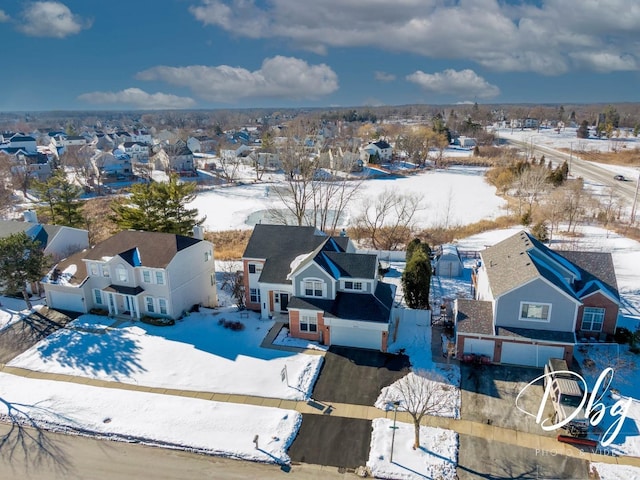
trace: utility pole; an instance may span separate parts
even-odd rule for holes
[[[573,142],[570,142],[570,155],[568,169],[568,174],[570,174],[571,170],[571,166],[573,154],[572,146]]]

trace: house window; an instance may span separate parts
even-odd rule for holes
[[[211,286],[215,286],[216,284],[215,272],[210,275],[210,278]]]
[[[147,312],[152,313],[154,313],[155,312],[154,303],[153,297],[146,296],[145,299],[146,308]]]
[[[248,270],[250,274],[260,273],[262,270],[262,265],[260,264],[254,264],[250,263],[249,265],[248,263]]]
[[[345,289],[348,290],[362,290],[362,282],[345,281]]]
[[[316,280],[305,280],[304,285],[305,295],[308,296],[323,297],[323,282]]]
[[[143,270],[142,275],[143,273],[143,281],[146,283],[151,283],[151,272],[148,270]]]
[[[541,303],[533,303],[521,302],[520,307],[520,320],[524,321],[528,321],[549,322],[550,318],[551,304]]]
[[[90,266],[90,274],[93,276],[98,276],[99,274],[99,268],[97,264],[93,263],[91,263]]]
[[[166,299],[162,298],[159,298],[158,301],[159,313],[166,315],[167,313],[167,303]]]
[[[103,303],[102,293],[101,290],[97,289],[94,289],[94,296],[95,304],[100,305],[104,304]]]
[[[605,308],[585,307],[584,310],[581,329],[591,331],[601,331],[604,322]]]
[[[118,264],[116,268],[116,274],[118,281],[123,282],[127,282],[128,280],[128,275],[126,269],[123,264]]]
[[[251,288],[250,291],[250,299],[251,303],[260,303],[261,299],[260,294],[260,290],[255,288]]]
[[[301,315],[300,320],[300,331],[307,332],[317,332],[317,317],[310,315]]]
[[[205,262],[208,262],[211,258],[212,256],[212,252],[210,251],[206,251],[205,254]]]
[[[155,273],[156,283],[160,285],[162,285],[165,283],[164,278],[164,273],[161,271],[156,271]]]
[[[108,266],[107,265],[103,265],[102,268],[102,273],[103,277],[110,277],[110,271]]]

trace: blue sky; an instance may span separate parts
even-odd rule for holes
[[[463,102],[494,103],[579,103],[640,101],[640,3],[636,0],[393,0],[77,0],[43,1],[3,0],[0,4],[0,43],[3,53],[0,77],[0,110],[110,110],[133,109],[393,105],[417,103],[441,104]]]

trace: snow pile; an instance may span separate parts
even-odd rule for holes
[[[599,475],[600,480],[640,480],[640,468],[626,465],[618,465],[602,463],[592,463],[591,467],[596,469]]]
[[[311,341],[299,338],[294,338],[289,335],[289,329],[283,327],[278,334],[272,343],[275,345],[305,349],[325,351],[329,348],[325,345],[321,345],[316,342]]]
[[[390,462],[391,447],[393,431],[393,420],[379,418],[372,421],[373,428],[369,458],[367,465],[375,477],[398,480],[429,479],[455,480],[458,452],[458,434],[454,431],[424,426],[420,426],[420,448],[413,451],[414,435],[414,425],[397,421],[396,425],[393,456],[393,463]]]

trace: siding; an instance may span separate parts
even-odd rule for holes
[[[293,282],[294,294],[295,296],[304,297],[304,287],[303,283],[305,278],[314,278],[321,279],[325,282],[326,288],[326,294],[324,298],[335,299],[335,282],[333,278],[327,274],[327,272],[314,263],[311,263],[298,272],[297,271]]]
[[[495,326],[507,326],[519,328],[527,328],[540,330],[573,331],[574,320],[577,312],[577,303],[573,301],[550,285],[539,278],[496,299],[495,312]],[[519,320],[520,314],[520,302],[543,303],[552,304],[550,322],[523,321]]]
[[[613,302],[607,297],[600,293],[595,293],[582,299],[584,305],[579,307],[576,327],[576,331],[580,332],[582,328],[582,320],[584,311],[584,307],[596,307],[605,308],[605,316],[602,331],[602,333],[609,334],[614,334],[617,322],[619,308],[617,304]]]

